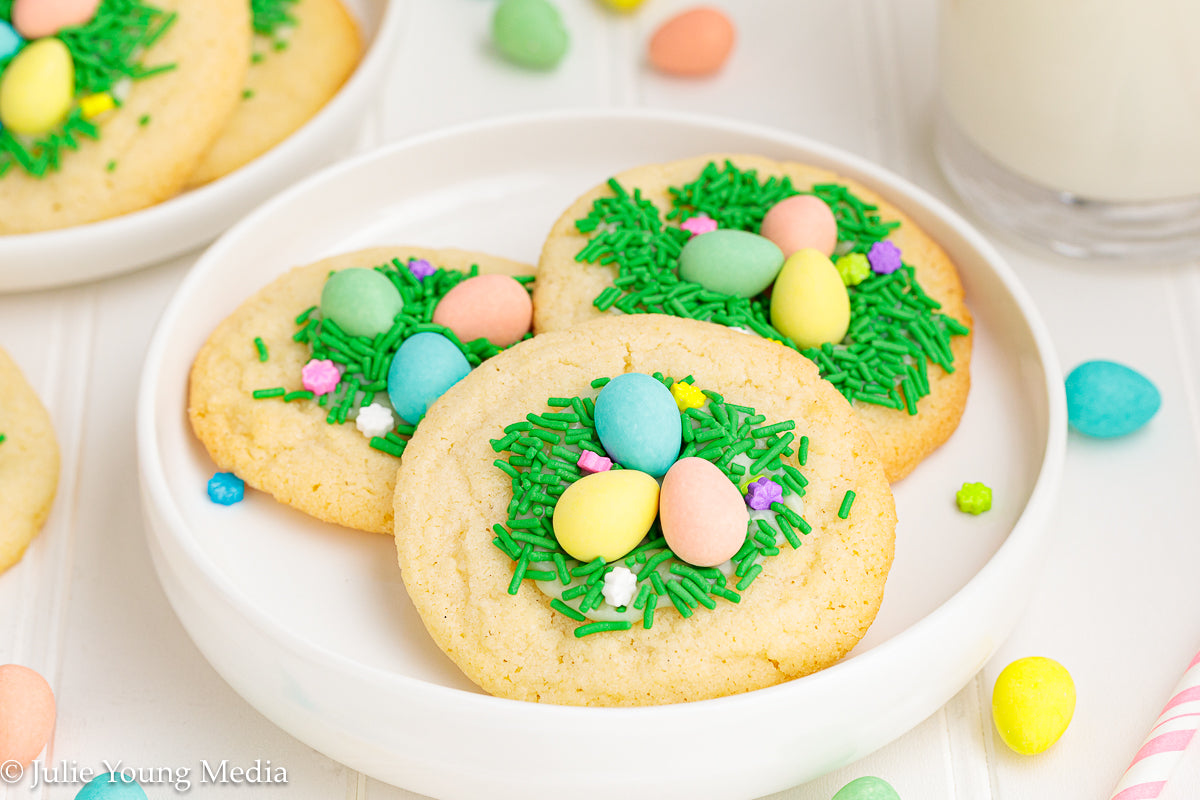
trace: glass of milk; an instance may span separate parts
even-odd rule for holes
[[[937,157],[955,189],[986,218],[1071,256],[1139,260],[1170,260],[1200,255],[1200,0],[940,0],[940,109],[937,130]]]

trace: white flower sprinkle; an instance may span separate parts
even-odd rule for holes
[[[355,423],[358,430],[367,438],[380,437],[384,436],[394,428],[394,421],[392,413],[388,408],[378,403],[374,403],[360,409]]]
[[[636,575],[630,570],[623,566],[618,566],[606,574],[604,578],[604,585],[602,592],[606,602],[613,607],[627,606],[633,599],[637,583]]]

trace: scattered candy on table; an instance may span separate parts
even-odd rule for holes
[[[325,320],[334,322],[342,331],[352,336],[373,337],[390,329],[396,316],[403,310],[404,303],[399,291],[389,278],[375,269],[354,267],[335,272],[325,281],[320,300],[320,311]]]
[[[568,486],[558,500],[553,512],[553,529],[557,541],[570,556],[586,563],[600,556],[608,563],[623,557],[638,544],[650,529],[658,513],[659,499],[659,484],[652,476],[634,469],[622,469],[586,475]]]
[[[328,359],[311,359],[301,370],[301,379],[303,388],[319,396],[332,392],[340,380],[341,373],[333,361]]]
[[[366,438],[382,437],[393,430],[395,426],[395,421],[391,409],[379,403],[373,403],[360,409],[355,422],[356,427]]]
[[[846,287],[856,286],[872,275],[869,259],[861,253],[851,253],[840,257],[834,264]]]
[[[509,275],[497,274],[485,274],[466,279],[450,290],[437,304],[432,319],[433,323],[447,327],[464,343],[483,337],[499,347],[506,347],[518,341],[528,333],[532,324],[533,309],[530,294],[521,283]]]
[[[682,248],[678,260],[680,278],[699,284],[706,289],[747,298],[755,296],[772,284],[784,264],[784,254],[774,242],[757,234],[734,229],[722,229],[692,237]]]
[[[0,125],[14,133],[27,136],[37,136],[47,133],[59,125],[67,118],[73,102],[75,75],[71,53],[63,42],[53,37],[32,42],[19,51],[0,76]]]
[[[87,782],[76,795],[75,800],[148,800],[145,792],[137,781],[119,773],[104,773]]]
[[[1059,662],[1043,657],[1026,657],[1010,663],[998,676],[994,687],[992,704],[995,726],[1002,740],[1017,753],[1028,755],[1038,754],[1050,748],[1064,733],[1072,718],[1076,701],[1075,686],[1069,673]]]
[[[424,417],[430,405],[470,372],[471,366],[460,349],[444,335],[432,332],[422,332],[412,336],[402,343],[392,360],[387,376],[387,391],[393,407],[404,421],[415,425]]]
[[[832,800],[900,800],[900,796],[888,782],[880,778],[872,776],[865,776],[854,780],[844,786],[833,796]]]
[[[712,7],[698,7],[683,12],[666,21],[653,34],[648,47],[649,62],[657,69],[668,74],[687,77],[699,77],[713,74],[723,66],[734,46],[735,30],[732,20],[720,10]]]
[[[850,300],[843,280],[828,257],[815,249],[804,249],[795,253],[786,260],[772,290],[770,309],[771,323],[778,331],[794,341],[800,349],[840,342],[845,336],[850,322]]]
[[[47,681],[36,671],[17,664],[0,665],[0,764],[11,761],[27,767],[49,742],[54,730],[56,711],[54,695]]]
[[[956,504],[961,512],[977,515],[990,510],[992,506],[992,490],[985,484],[978,482],[964,482],[956,494]]]
[[[603,387],[596,398],[594,419],[595,429],[604,449],[613,460],[631,469],[640,470],[654,477],[662,477],[676,460],[681,447],[682,427],[678,406],[669,389],[652,376],[639,373],[627,373],[615,377]]]
[[[760,230],[761,235],[775,243],[786,258],[801,249],[814,248],[827,256],[832,256],[837,244],[837,222],[833,211],[824,201],[814,195],[798,194],[781,200],[769,209],[763,218]]]
[[[210,499],[214,503],[227,506],[240,502],[244,499],[245,485],[243,480],[231,472],[216,472],[207,484],[207,492]]]
[[[1073,428],[1086,435],[1099,438],[1111,438],[1130,434],[1145,425],[1157,412],[1161,405],[1161,394],[1152,382],[1134,369],[1118,363],[1104,360],[1093,360],[1081,364],[1071,371],[1065,380],[1068,420]]]
[[[749,514],[739,490],[716,465],[702,458],[688,457],[675,462],[664,476],[659,499],[659,517],[663,535],[669,547],[681,560],[698,567],[711,567],[725,562],[738,552],[746,539]]]
[[[554,68],[566,54],[569,46],[569,36],[558,9],[546,0],[500,0],[492,19],[492,39],[499,53],[513,63],[527,68],[546,70]]]
[[[901,252],[895,244],[888,240],[882,240],[874,243],[868,252],[867,257],[873,271],[879,274],[890,274],[898,270],[903,266]]]
[[[84,25],[94,17],[100,4],[100,0],[14,0],[11,11],[11,18],[14,26],[25,39],[36,39],[55,35],[64,28]]]
[[[604,575],[604,585],[601,593],[606,602],[615,608],[628,605],[633,599],[636,590],[637,580],[636,576],[629,568],[622,566],[618,566]]]

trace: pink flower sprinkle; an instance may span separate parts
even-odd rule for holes
[[[715,220],[703,213],[685,221],[680,224],[680,228],[688,231],[694,236],[714,231],[719,227]]]
[[[333,361],[312,359],[302,369],[301,374],[303,388],[319,396],[332,392],[340,380],[340,373]]]
[[[580,455],[577,461],[577,466],[589,473],[597,473],[610,470],[613,462],[608,458],[597,454],[588,450],[583,450]]]

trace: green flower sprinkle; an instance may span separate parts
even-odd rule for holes
[[[872,274],[859,279],[866,252],[900,223],[882,221],[875,206],[863,202],[842,185],[820,183],[808,190],[832,207],[838,223],[839,250],[845,254],[845,281],[860,281],[847,287],[851,302],[851,323],[844,341],[801,351],[847,399],[893,408],[915,416],[919,399],[929,394],[928,363],[936,364],[949,373],[954,370],[950,339],[969,330],[951,317],[936,312],[941,306],[921,289],[909,264],[888,275]],[[678,277],[678,256],[690,233],[664,221],[653,202],[609,179],[611,196],[597,198],[587,216],[575,222],[577,230],[591,238],[575,257],[576,261],[615,266],[614,285],[603,290],[592,303],[600,310],[614,308],[625,313],[658,313],[710,321],[747,330],[795,349],[795,343],[771,326],[769,290],[753,298],[742,298],[706,289]],[[720,227],[758,232],[765,212],[782,199],[801,193],[788,178],[760,181],[755,170],[742,171],[728,161],[722,168],[710,162],[693,183],[670,189],[673,205],[665,220],[680,222],[703,213],[719,222]]]

